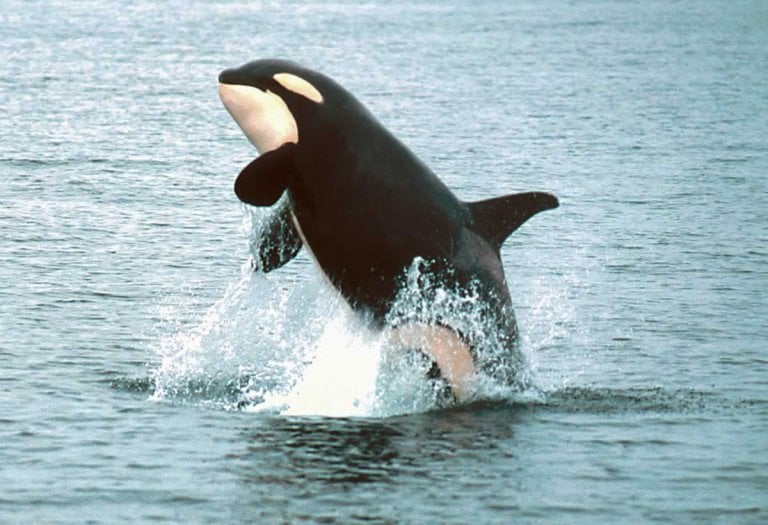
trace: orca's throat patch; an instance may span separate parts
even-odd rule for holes
[[[261,154],[274,150],[287,143],[297,143],[299,139],[298,126],[294,117],[284,100],[276,94],[269,91],[263,91],[255,87],[242,85],[219,83],[219,95],[225,107],[251,142]]]

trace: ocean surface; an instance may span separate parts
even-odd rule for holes
[[[4,0],[0,20],[0,522],[345,523],[767,523],[768,505],[768,4],[760,0],[520,1],[337,2]],[[383,379],[380,345],[329,290],[306,254],[267,277],[248,271],[249,241],[264,213],[241,206],[231,189],[236,173],[257,155],[217,98],[218,71],[259,57],[286,57],[333,76],[360,99],[464,200],[473,200],[533,189],[557,194],[561,207],[535,217],[506,241],[502,255],[519,325],[531,389],[480,394],[467,405],[439,411],[412,373]]]

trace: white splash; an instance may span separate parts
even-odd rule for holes
[[[342,417],[382,417],[433,410],[442,405],[436,382],[426,379],[425,362],[394,348],[385,334],[368,328],[338,295],[330,291],[319,272],[311,270],[309,278],[291,282],[279,270],[268,275],[253,273],[247,264],[238,280],[192,329],[183,329],[161,341],[159,350],[161,362],[154,374],[155,386],[152,400],[196,404],[221,408],[292,415]],[[458,323],[462,330],[482,334],[483,352],[498,351],[494,335],[482,321],[482,307],[473,294],[439,290],[424,295],[422,287],[432,285],[418,260],[408,272],[405,286],[393,309],[393,316],[402,319],[430,318],[437,309],[441,318]],[[556,323],[557,309],[546,301],[559,301],[557,296],[547,294],[528,316],[538,320],[531,323],[539,334],[534,345],[546,345],[554,335],[542,335]],[[525,396],[525,389],[501,384],[479,373],[474,383],[474,393],[468,400]]]
[[[264,403],[252,405],[249,410],[278,409],[283,415],[320,415],[337,417],[368,416],[374,414],[376,401],[376,386],[381,350],[377,336],[358,324],[349,312],[337,311],[336,315],[330,318],[322,331],[300,379],[290,391],[285,394],[280,393],[266,394]]]

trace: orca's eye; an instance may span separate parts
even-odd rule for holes
[[[323,102],[323,96],[310,82],[296,75],[289,73],[279,73],[274,75],[273,74],[273,79],[286,89],[302,96],[318,104]]]

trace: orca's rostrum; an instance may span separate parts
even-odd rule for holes
[[[390,334],[395,344],[423,351],[459,400],[468,396],[468,387],[477,368],[495,367],[499,362],[519,363],[515,319],[500,257],[500,247],[507,237],[535,213],[559,206],[555,196],[542,192],[521,193],[470,203],[461,201],[412,152],[379,123],[357,99],[328,76],[284,60],[257,60],[219,74],[219,94],[228,111],[261,154],[243,169],[235,181],[235,192],[243,202],[256,206],[271,206],[288,193],[266,224],[255,265],[264,272],[281,267],[305,246],[329,281],[355,310]],[[430,282],[452,292],[474,294],[483,306],[475,311],[486,317],[508,355],[482,360],[477,356],[478,336],[467,333],[439,315],[390,326],[387,317],[403,285],[406,272],[417,260],[431,275]],[[501,375],[513,382],[515,370],[507,370]]]

